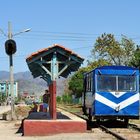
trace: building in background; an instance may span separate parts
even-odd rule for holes
[[[10,82],[8,81],[0,81],[0,93],[7,97],[11,96],[10,89]],[[18,97],[18,82],[14,82],[14,97]]]

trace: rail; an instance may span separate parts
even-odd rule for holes
[[[118,139],[119,140],[127,140],[127,139],[123,137],[112,131],[106,127],[102,125],[98,125],[98,127],[102,129],[104,131],[112,135]]]
[[[95,125],[103,131],[105,131],[105,132],[110,134],[119,140],[127,140],[127,138],[125,138],[117,133],[113,132],[112,130],[108,128],[103,125],[99,124],[96,122]],[[72,112],[67,109],[63,107],[57,107],[63,110],[67,111],[85,120],[86,120],[88,125],[91,123],[93,122],[89,121],[87,117],[83,115],[73,112]],[[135,130],[140,131],[140,129],[137,125],[133,124],[130,124],[129,122],[128,127],[130,127]]]
[[[137,125],[129,123],[128,126],[132,128],[133,129],[138,130],[136,131],[140,131],[140,129]]]

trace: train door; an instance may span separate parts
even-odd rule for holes
[[[93,82],[92,73],[91,71],[89,74],[88,72],[85,76],[84,74],[84,92],[82,97],[83,101],[82,100],[83,104],[83,110],[84,114],[91,114],[92,105],[93,101],[92,88],[92,80]]]

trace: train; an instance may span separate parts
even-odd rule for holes
[[[84,90],[82,96],[82,107],[84,114],[88,116],[88,119],[95,119],[98,121],[109,119],[119,119],[124,120],[124,121],[127,126],[129,119],[139,119],[140,113],[140,103],[139,82],[139,69],[133,67],[125,66],[102,66],[94,69],[89,72],[84,74]]]

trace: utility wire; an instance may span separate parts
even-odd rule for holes
[[[73,39],[69,38],[71,39],[67,38],[69,39],[65,38],[53,38],[45,37],[47,38],[41,37],[22,37],[23,40],[24,39],[30,39],[37,40],[35,39],[42,40],[55,40],[68,41],[76,41],[81,42],[79,41],[84,42],[89,41],[93,41],[93,40],[79,39]],[[17,37],[20,38],[21,38],[21,37]]]
[[[56,40],[71,41],[95,41],[93,40],[100,36],[102,35],[100,34],[86,33],[70,32],[61,32],[45,31],[31,31],[33,32],[23,35],[22,34],[22,39],[32,39],[47,40]],[[136,35],[128,35],[132,37],[130,38],[129,36],[129,38],[133,40],[137,40],[140,39],[140,36]],[[122,35],[116,35],[114,36],[122,37]],[[19,36],[18,36],[19,38],[21,37]],[[19,31],[18,29],[17,31]]]
[[[92,46],[89,46],[85,47],[79,47],[73,48],[70,50],[78,50],[83,49],[92,48]],[[24,54],[20,55],[15,55],[14,58],[16,57],[17,59],[17,57],[20,58],[18,57],[24,58],[22,57],[26,57],[30,54]],[[8,58],[6,56],[4,57],[5,56],[0,56],[0,59],[3,59]]]
[[[33,31],[32,29],[32,33],[46,34],[56,34],[54,35],[59,34],[73,35],[80,35],[81,36],[85,35],[88,36],[86,35],[90,36],[97,35],[95,36],[100,35],[100,34],[84,33],[72,32],[60,32],[46,31]]]
[[[75,37],[76,34],[77,35],[79,35],[77,37],[82,36],[86,36],[84,37],[88,36],[89,38],[94,37],[101,36],[102,33],[90,33],[76,32],[62,32],[48,31],[42,31],[32,30],[31,33],[25,34],[24,36],[28,35],[27,36],[29,35],[34,36],[35,35],[40,36],[44,36],[46,34],[48,37],[49,35],[48,34],[52,35],[56,35],[61,36],[59,35],[64,35],[65,37],[71,35],[73,35],[75,36],[71,36],[71,37]],[[127,36],[131,36],[133,38],[138,38],[136,37],[140,38],[140,36],[138,35],[131,35],[133,34],[129,35],[131,34],[127,35]],[[115,35],[114,33],[114,36],[122,37],[121,33],[120,35]],[[16,32],[20,31],[16,29],[15,32]]]
[[[49,35],[37,34],[28,34],[28,36],[39,37],[43,37],[41,36],[46,37],[53,37],[66,38],[78,38],[79,39],[80,38],[85,39],[85,38],[89,39],[90,38],[94,38],[90,36],[89,37],[87,36],[77,36],[65,35],[61,35],[57,34],[53,35]]]

